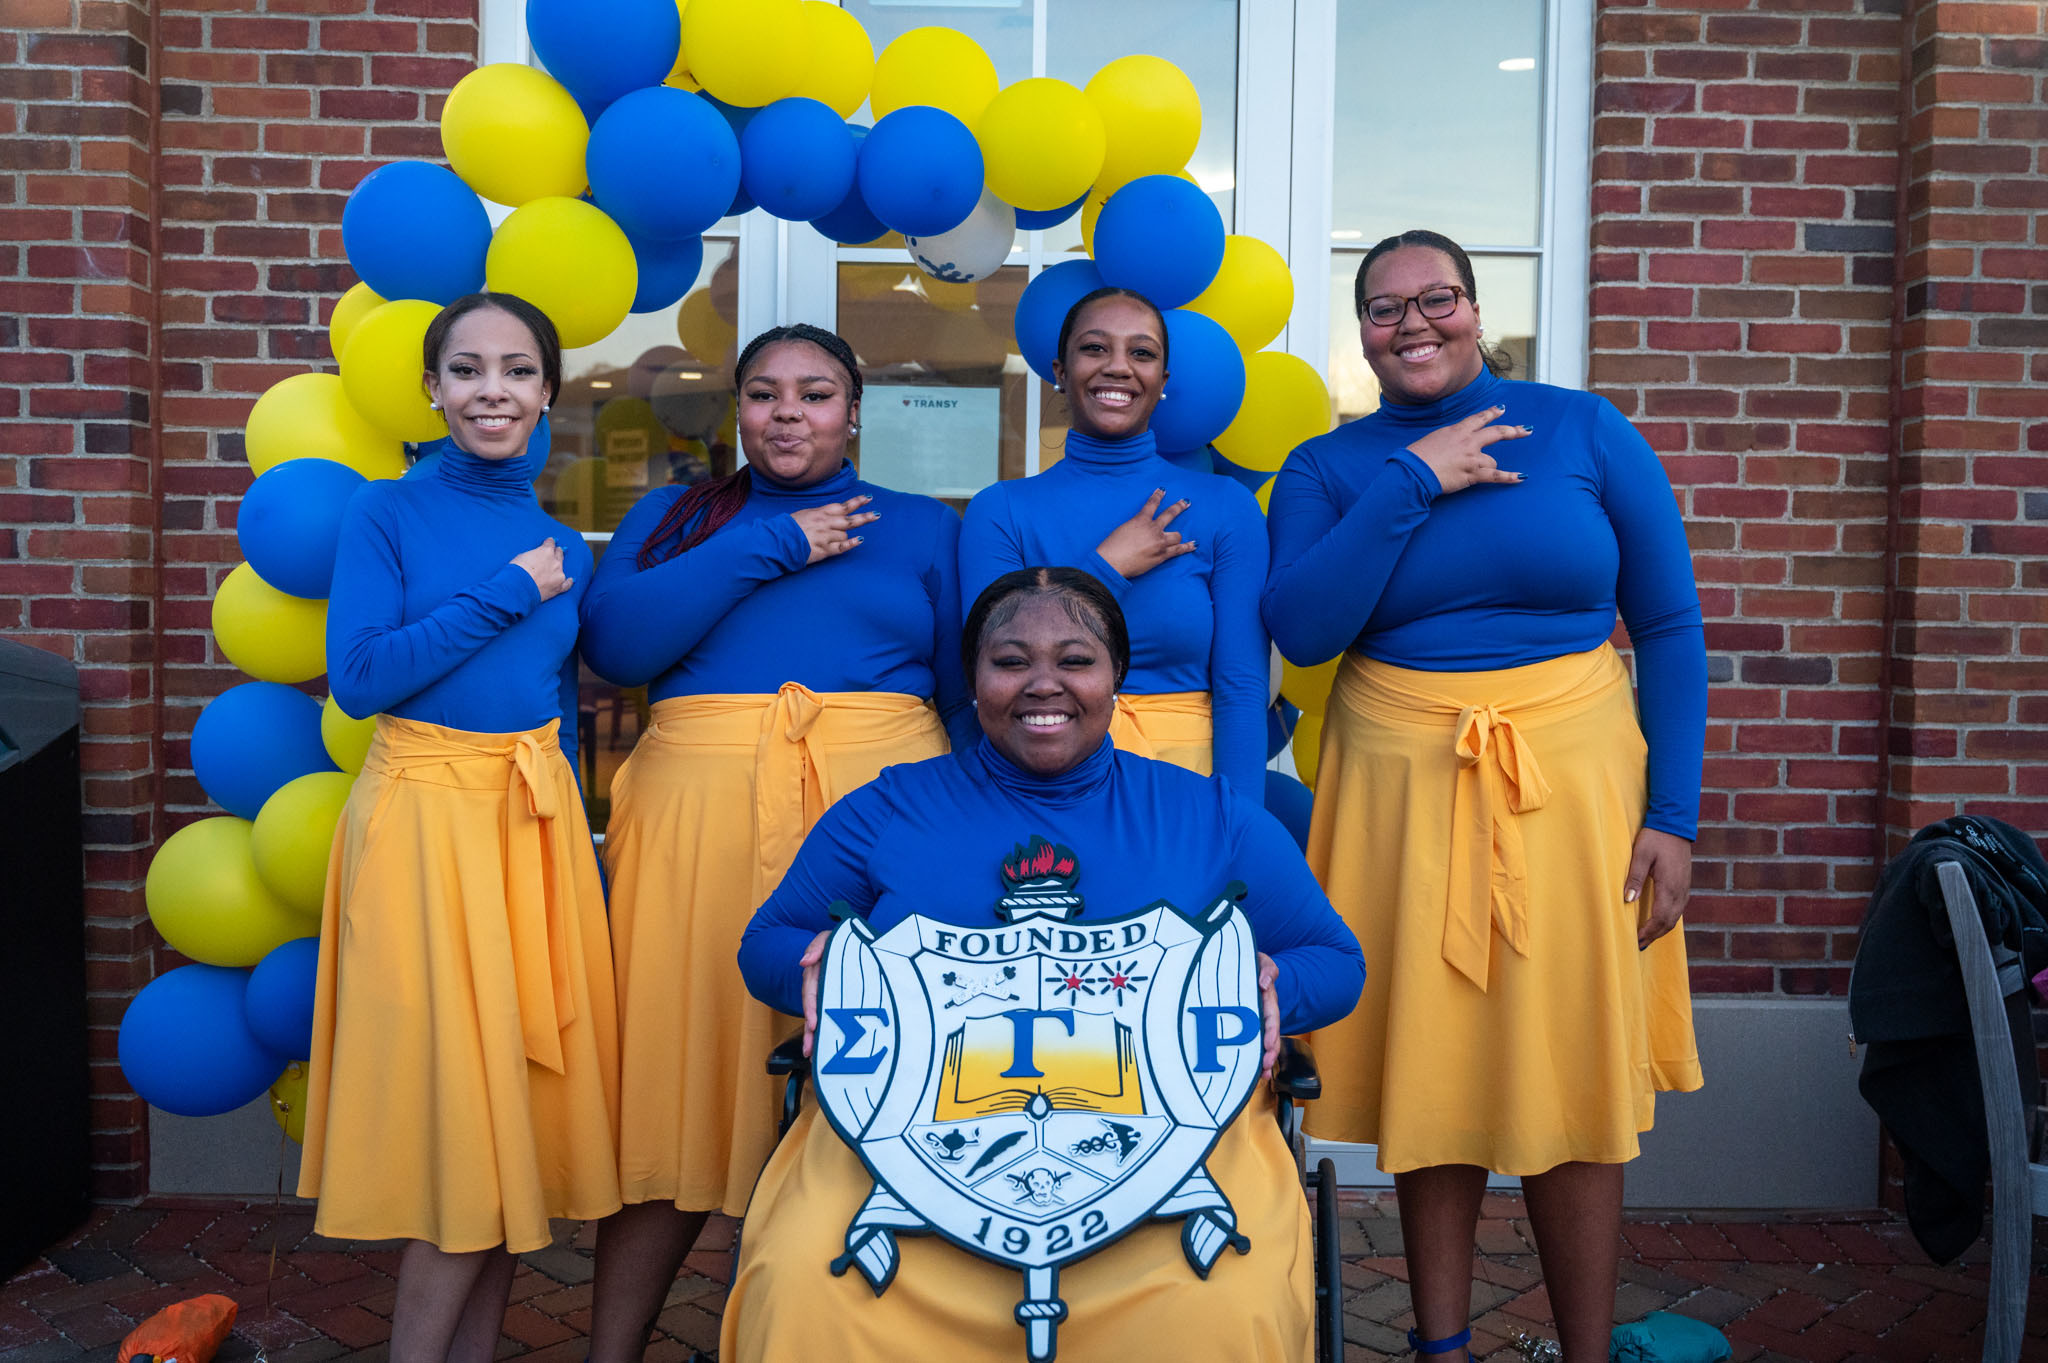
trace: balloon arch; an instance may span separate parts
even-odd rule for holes
[[[1111,60],[1082,87],[1040,77],[1001,86],[990,58],[970,37],[946,27],[915,28],[876,53],[857,19],[828,0],[527,0],[526,27],[546,72],[512,62],[481,67],[455,84],[440,119],[447,165],[407,160],[374,169],[349,196],[342,222],[344,250],[361,281],[336,301],[328,333],[340,370],[289,376],[261,396],[247,420],[246,451],[256,478],[241,504],[237,535],[246,560],[220,583],[211,616],[220,653],[253,678],[209,702],[191,735],[191,766],[206,793],[227,812],[183,827],[159,847],[146,877],[147,910],[166,943],[194,962],[156,978],[132,1001],[119,1034],[119,1061],[138,1095],[173,1114],[210,1115],[238,1108],[270,1089],[275,1116],[295,1139],[302,1127],[321,902],[333,832],[374,726],[298,689],[325,673],[324,622],[342,510],[355,487],[406,472],[406,446],[447,435],[421,384],[422,336],[442,305],[481,288],[521,295],[543,309],[572,349],[602,341],[632,313],[671,309],[692,289],[704,261],[701,233],[726,216],[758,209],[853,246],[900,234],[916,267],[941,281],[969,283],[1003,266],[1018,232],[1053,227],[1078,213],[1086,254],[1046,268],[1025,287],[1014,314],[1018,352],[1048,382],[1060,323],[1074,300],[1107,283],[1139,290],[1164,310],[1174,365],[1153,429],[1166,456],[1207,468],[1213,455],[1257,488],[1297,443],[1329,429],[1329,395],[1309,363],[1269,346],[1292,312],[1293,281],[1281,253],[1257,238],[1227,234],[1218,211],[1185,170],[1202,130],[1198,92],[1177,65],[1144,54]],[[1291,734],[1302,772],[1311,781],[1326,669],[1286,669],[1280,689],[1305,711]],[[1306,791],[1281,791],[1288,823],[1306,823]],[[485,199],[512,209],[494,231]],[[865,103],[874,126],[847,122]]]

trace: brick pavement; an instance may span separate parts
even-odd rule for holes
[[[10,1363],[111,1359],[131,1324],[172,1301],[212,1290],[235,1298],[243,1312],[222,1363],[249,1363],[261,1345],[271,1363],[383,1358],[393,1300],[396,1247],[331,1241],[313,1235],[308,1207],[157,1198],[137,1207],[100,1207],[78,1234],[0,1288],[0,1358]],[[1713,1324],[1730,1336],[1735,1363],[1919,1363],[1980,1358],[1986,1285],[1982,1245],[1959,1268],[1931,1266],[1894,1216],[1802,1214],[1770,1220],[1702,1215],[1632,1219],[1626,1226],[1619,1320],[1669,1308]],[[499,1355],[539,1363],[582,1363],[589,1320],[593,1263],[589,1228],[561,1222],[553,1246],[522,1257]],[[1409,1308],[1399,1222],[1391,1195],[1358,1195],[1342,1207],[1348,1361],[1358,1363],[1403,1356]],[[1483,1214],[1475,1298],[1474,1357],[1513,1360],[1518,1332],[1547,1333],[1549,1309],[1520,1198],[1489,1194]],[[693,1349],[715,1347],[733,1226],[715,1219],[661,1314],[648,1363],[684,1363]],[[2048,1284],[2036,1281],[2027,1357],[2048,1359]]]

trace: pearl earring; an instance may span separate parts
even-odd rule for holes
[[[857,423],[849,423],[849,437],[858,437],[860,428]]]
[[[430,410],[437,411],[441,411],[441,404],[437,401],[430,401]]]
[[[1483,337],[1485,333],[1483,326],[1477,329],[1476,336]]]
[[[1059,383],[1054,383],[1053,388],[1055,393],[1063,393],[1064,389],[1063,385]]]

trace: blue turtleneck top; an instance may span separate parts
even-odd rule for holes
[[[328,612],[327,649],[330,689],[341,710],[357,717],[383,713],[473,732],[496,733],[530,730],[560,719],[559,741],[573,768],[576,754],[577,606],[592,577],[592,555],[579,533],[544,513],[535,498],[527,459],[484,460],[449,443],[442,445],[434,463],[396,480],[373,481],[354,494],[344,515]],[[571,588],[544,603],[530,573],[510,561],[552,537],[562,549]]]
[[[649,535],[687,489],[663,487],[643,497],[620,525],[604,555],[582,607],[583,649],[592,669],[620,685],[649,684],[652,699],[704,694],[770,694],[792,680],[819,692],[894,692],[934,700],[955,747],[971,745],[979,736],[959,658],[961,615],[956,568],[960,519],[939,501],[861,482],[850,462],[826,479],[798,489],[778,486],[755,469],[749,498],[738,514],[699,546],[642,570],[637,559]],[[863,544],[807,567],[809,540],[791,513],[864,495],[881,518],[859,530]]]
[[[1127,618],[1133,658],[1123,689],[1133,695],[1206,691],[1212,696],[1214,771],[1251,799],[1264,790],[1265,714],[1269,698],[1270,646],[1257,604],[1266,571],[1267,545],[1258,504],[1249,491],[1229,477],[1183,470],[1160,457],[1150,431],[1113,443],[1070,430],[1061,460],[1034,477],[994,484],[977,494],[964,515],[960,553],[962,598],[969,605],[997,576],[1027,566],[1072,566],[1097,575],[1115,595]],[[1194,552],[1176,556],[1132,581],[1124,578],[1096,553],[1097,545],[1141,509],[1154,488],[1164,488],[1163,508],[1184,497],[1191,505],[1170,527],[1198,544]]]
[[[1364,984],[1366,966],[1355,937],[1331,907],[1292,840],[1273,816],[1229,787],[1169,764],[1118,751],[1107,739],[1095,752],[1065,773],[1040,777],[1017,767],[986,741],[961,755],[887,767],[875,781],[844,797],[819,819],[774,894],[759,908],[743,934],[738,959],[749,989],[764,1003],[789,1015],[802,1014],[800,957],[816,933],[833,927],[829,906],[842,900],[881,933],[913,913],[966,926],[996,926],[1001,862],[1036,834],[1077,854],[1083,925],[1143,909],[1163,898],[1189,916],[1206,910],[1233,879],[1248,887],[1244,905],[1259,950],[1275,958],[1282,1031],[1295,1033],[1330,1025],[1353,1010]]]
[[[1295,449],[1278,476],[1268,510],[1273,564],[1262,602],[1265,620],[1284,656],[1310,666],[1350,649],[1398,666],[1438,672],[1511,668],[1596,648],[1611,635],[1618,610],[1636,654],[1640,718],[1649,747],[1649,826],[1689,839],[1696,837],[1707,699],[1703,625],[1687,542],[1667,476],[1647,442],[1611,404],[1596,395],[1534,383],[1505,381],[1485,371],[1464,388],[1428,405],[1391,404]],[[1487,447],[1502,468],[1525,473],[1524,484],[1477,484],[1444,497],[1431,469],[1405,447],[1419,437],[1497,404],[1507,409],[1497,422],[1532,426],[1535,434]]]

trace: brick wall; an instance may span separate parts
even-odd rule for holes
[[[1697,990],[1840,994],[1873,875],[1884,670],[1894,271],[1901,32],[1896,0],[1763,0],[1745,5],[1609,3],[1599,10],[1593,176],[1591,383],[1630,416],[1664,458],[1685,510],[1702,597],[1713,682],[1702,827],[1688,927]]]
[[[147,1189],[146,1115],[114,1065],[114,1031],[129,996],[171,960],[146,920],[141,885],[151,851],[170,831],[210,810],[189,770],[187,738],[201,704],[242,678],[211,647],[210,596],[236,561],[235,508],[249,480],[240,431],[254,398],[282,376],[332,365],[324,331],[329,309],[354,278],[342,260],[338,224],[347,193],[369,168],[395,157],[437,157],[440,97],[474,64],[478,43],[475,0],[236,0],[154,5],[107,0],[0,0],[0,365],[0,632],[68,656],[81,667],[87,704],[85,747],[97,1185],[100,1196],[133,1196]]]

